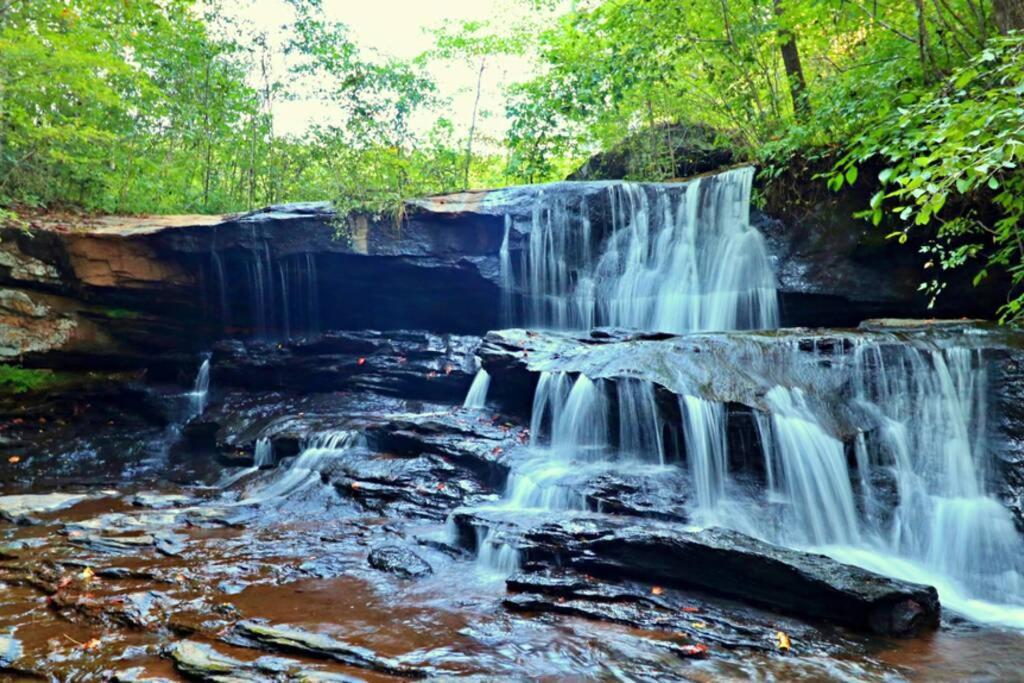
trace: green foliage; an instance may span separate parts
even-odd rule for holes
[[[83,0],[71,4],[58,0],[7,3],[0,24],[0,203],[39,206],[66,204],[105,211],[216,211],[237,206],[252,190],[244,185],[249,141],[265,129],[255,91],[244,83],[247,71],[240,45],[211,39],[206,25],[216,19],[212,12],[202,17],[191,0],[124,2],[117,0]]]
[[[838,164],[829,182],[833,190],[856,181],[858,165],[879,157],[886,165],[877,178],[881,188],[873,195],[867,215],[878,226],[887,211],[895,215],[897,227],[890,235],[906,243],[910,230],[927,229],[932,238],[925,249],[944,270],[957,268],[979,257],[983,260],[976,283],[996,267],[1008,269],[1015,287],[1024,281],[1024,245],[1021,233],[1024,216],[1024,175],[1020,168],[1024,154],[1024,33],[990,39],[983,50],[954,72],[938,88],[926,90],[864,130]],[[1024,294],[1011,298],[1001,312],[1004,320],[1019,321],[1024,315]],[[938,277],[923,286],[935,296],[946,286]],[[976,207],[964,212],[963,206]]]
[[[837,164],[822,180],[834,191],[851,185],[875,194],[864,214],[903,242],[914,227],[925,232],[932,273],[979,262],[978,281],[997,268],[1009,270],[1017,293],[1024,278],[1021,225],[1024,182],[1019,167],[1024,135],[1024,62],[1020,36],[992,23],[1000,14],[977,0],[906,1],[736,0],[608,0],[582,3],[537,39],[544,68],[540,76],[509,93],[510,163],[514,176],[532,181],[558,177],[557,162],[635,138],[638,129],[654,130],[675,122],[710,124],[727,136],[740,156],[759,162],[762,184],[791,179],[791,169]],[[644,180],[666,177],[665,154],[650,148],[635,155],[648,162],[635,175]],[[1002,312],[1004,320],[1024,320],[1024,297],[1011,297]],[[945,287],[941,275],[921,285],[935,296]],[[887,167],[880,178],[861,172],[880,163]]]
[[[139,312],[126,309],[116,308],[102,308],[98,312],[109,319],[136,319],[142,316]]]
[[[49,370],[27,369],[15,365],[0,364],[0,394],[22,394],[41,390],[63,381],[62,376]]]

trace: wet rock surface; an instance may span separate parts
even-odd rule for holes
[[[473,354],[479,339],[471,337],[404,331],[382,333],[375,331],[346,332],[338,331],[282,343],[224,342],[215,347],[213,359],[216,370],[214,379],[218,384],[253,390],[316,392],[348,390],[364,391],[410,399],[456,401],[465,395],[475,373]]]
[[[410,549],[399,546],[381,546],[372,549],[368,556],[368,563],[373,567],[381,571],[392,573],[405,578],[415,578],[425,576],[432,573],[430,565]]]
[[[888,638],[932,630],[940,624],[935,590],[886,578],[816,555],[775,547],[731,531],[689,528],[696,491],[681,433],[681,396],[723,403],[730,460],[726,466],[765,486],[758,422],[775,409],[766,395],[776,383],[801,390],[823,415],[822,430],[842,443],[853,472],[855,438],[873,439],[883,424],[858,411],[848,377],[837,371],[867,342],[878,349],[869,366],[910,345],[927,353],[955,342],[981,354],[996,387],[992,426],[1001,445],[993,485],[1020,521],[1024,516],[1024,419],[1020,343],[975,321],[872,321],[858,330],[786,330],[768,333],[670,335],[598,330],[582,335],[505,330],[479,338],[523,292],[501,292],[508,262],[521,265],[539,189],[511,188],[412,201],[403,226],[357,218],[340,230],[326,205],[277,206],[250,215],[178,224],[136,220],[69,232],[42,229],[34,239],[5,234],[0,242],[0,323],[17,332],[7,357],[28,366],[76,374],[77,381],[38,395],[5,397],[0,410],[0,593],[0,671],[23,677],[112,680],[334,680],[469,676],[542,679],[775,678],[891,680],[923,666]],[[541,372],[651,382],[665,451],[641,465],[627,457],[596,463],[580,452],[554,464],[568,506],[590,512],[502,515],[511,478],[552,455],[544,438],[527,430],[531,397]],[[756,214],[778,266],[784,321],[851,323],[866,312],[914,309],[903,267],[881,275],[857,261],[858,246],[807,240]],[[599,183],[546,185],[545,197],[576,208],[590,201],[597,240],[607,237],[609,185]],[[517,551],[522,568],[509,578],[465,551],[484,543]],[[928,673],[1002,676],[1018,659],[1005,656],[960,667],[948,657]],[[492,378],[487,410],[459,408],[480,360]],[[209,349],[214,390],[192,391],[196,368]],[[627,424],[611,391],[609,431],[619,437]],[[888,507],[900,496],[898,481],[872,482]],[[932,637],[965,639],[956,621]]]
[[[515,546],[527,563],[534,562],[571,567],[593,574],[695,587],[799,615],[844,623],[858,629],[885,635],[908,636],[938,627],[941,612],[935,588],[897,581],[818,555],[774,546],[730,530],[714,529],[692,532],[678,526],[633,523],[627,519],[593,517],[543,523],[522,530],[501,515],[495,521],[485,514],[457,512],[454,517],[465,543],[475,545],[477,529],[496,526],[502,530],[502,542]]]

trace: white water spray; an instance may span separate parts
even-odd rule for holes
[[[685,185],[618,183],[608,186],[607,201],[611,218],[603,246],[592,245],[593,228],[586,200],[573,210],[564,196],[540,190],[533,209],[528,249],[524,254],[522,290],[526,301],[527,324],[538,327],[584,330],[603,325],[672,332],[775,328],[779,319],[775,281],[762,235],[749,224],[749,205],[753,168],[746,167],[691,181]]]
[[[190,407],[190,412],[192,417],[198,417],[204,412],[207,404],[210,384],[210,362],[209,358],[204,358],[198,370],[194,381],[193,390],[189,393]]]
[[[482,409],[486,407],[487,396],[491,381],[491,377],[487,371],[481,368],[476,374],[462,406],[471,409]]]

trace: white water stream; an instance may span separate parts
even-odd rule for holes
[[[869,340],[854,343],[852,352],[825,359],[821,351],[792,348],[763,369],[767,390],[756,418],[766,482],[754,491],[739,484],[730,470],[727,406],[704,399],[696,389],[678,399],[685,464],[692,477],[691,519],[697,524],[728,526],[782,545],[819,551],[884,574],[937,586],[944,606],[980,621],[1024,627],[1024,547],[1010,515],[989,489],[994,467],[989,441],[987,364],[979,352],[965,347],[939,347],[924,341],[883,344]],[[524,295],[524,320],[532,326],[580,330],[605,325],[674,332],[776,327],[779,322],[775,288],[762,237],[748,223],[751,169],[739,169],[677,188],[619,183],[608,186],[610,224],[602,242],[585,199],[575,208],[561,195],[539,196],[529,223],[529,245],[515,277],[508,250],[509,221],[502,247],[502,282]],[[500,510],[518,511],[581,509],[586,503],[574,484],[582,477],[620,467],[664,465],[675,453],[665,445],[666,416],[658,406],[653,384],[633,379],[597,380],[548,371],[540,376],[533,403],[530,456],[515,463]],[[485,533],[479,540],[482,562],[505,574],[515,569],[514,553]],[[809,395],[800,364],[829,373],[842,394]],[[843,420],[855,430],[840,439],[837,425]]]

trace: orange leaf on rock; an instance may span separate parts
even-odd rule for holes
[[[706,645],[700,644],[689,644],[678,646],[677,650],[682,656],[698,657],[706,655],[708,649]]]
[[[653,586],[651,589],[651,593],[654,595],[662,595],[664,591],[662,590],[664,589],[659,586]]]
[[[791,642],[790,639],[786,633],[782,631],[778,631],[776,634],[777,643],[779,650],[786,651],[790,650],[791,646]]]
[[[17,463],[21,460],[20,456],[11,456],[8,458],[8,462],[12,464],[16,464]]]
[[[359,357],[357,361],[357,365],[361,366],[365,364],[366,362],[366,358],[364,357]]]
[[[699,608],[687,606],[682,608],[682,611],[688,613],[695,613],[699,612]]]

